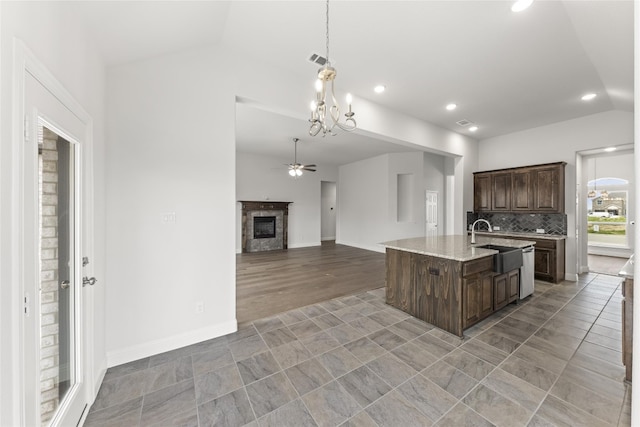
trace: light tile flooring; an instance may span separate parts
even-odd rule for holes
[[[84,426],[355,426],[527,426],[601,426],[630,425],[631,387],[624,383],[621,361],[621,296],[618,277],[586,273],[577,283],[567,282],[558,285],[536,282],[536,293],[518,305],[511,305],[470,329],[463,340],[434,328],[384,304],[384,288],[323,302],[243,325],[236,333],[109,369]]]

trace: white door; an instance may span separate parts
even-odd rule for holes
[[[92,231],[88,221],[91,211],[86,195],[91,193],[91,178],[84,166],[88,159],[83,152],[90,134],[90,122],[81,119],[59,98],[60,86],[52,79],[48,82],[35,72],[30,72],[26,66],[23,75],[25,127],[24,145],[21,150],[23,235],[22,268],[22,288],[25,305],[22,325],[23,385],[23,421],[26,426],[76,426],[88,405],[87,382],[90,361],[87,356],[86,327],[91,328],[91,321],[86,312],[89,285],[84,289],[83,278],[89,269],[83,266],[82,258],[91,254]]]
[[[438,235],[437,225],[438,219],[438,193],[435,191],[426,191],[426,209],[425,214],[426,230],[425,234],[427,237],[434,236]]]

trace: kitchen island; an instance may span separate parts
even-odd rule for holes
[[[518,300],[519,276],[519,268],[498,273],[494,272],[494,256],[499,251],[480,247],[487,245],[494,245],[515,248],[522,248],[534,245],[532,241],[476,236],[477,242],[472,245],[468,236],[454,235],[402,239],[381,243],[386,249],[386,303],[444,330],[461,337],[464,330],[512,302]]]

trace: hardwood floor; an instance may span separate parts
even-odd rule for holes
[[[316,247],[290,249],[283,251],[278,251],[238,254],[236,258],[236,291],[237,319],[240,324],[297,308],[342,296],[355,294],[385,286],[385,254],[337,244],[331,241]]]

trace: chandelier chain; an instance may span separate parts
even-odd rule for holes
[[[327,0],[326,3],[326,62],[326,66],[330,65],[329,54],[329,0]]]

